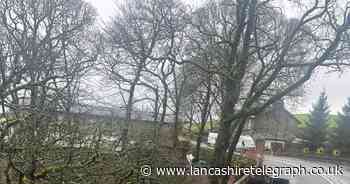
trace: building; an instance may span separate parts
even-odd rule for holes
[[[248,120],[243,130],[243,135],[248,135],[252,136],[255,141],[259,142],[264,144],[265,150],[269,150],[274,153],[278,152],[282,152],[286,150],[286,146],[294,140],[296,139],[296,135],[298,130],[298,125],[299,121],[288,111],[285,108],[283,102],[279,102],[274,104],[269,108],[263,112],[252,118]]]
[[[124,108],[116,107],[110,107],[91,105],[75,105],[71,107],[69,113],[60,109],[55,111],[44,110],[36,115],[41,116],[41,120],[55,124],[65,122],[75,128],[79,128],[79,131],[83,133],[81,137],[83,143],[90,144],[92,139],[96,138],[95,135],[97,128],[101,129],[103,133],[101,136],[101,141],[111,143],[119,142],[120,136],[124,127],[128,126],[128,137],[131,143],[133,142],[145,139],[151,139],[156,136],[160,136],[162,141],[161,142],[169,146],[174,132],[175,123],[170,121],[173,120],[172,115],[166,115],[165,122],[154,121],[154,117],[152,112],[141,111],[136,109],[132,111],[131,120],[126,122],[126,111]],[[30,106],[30,99],[26,98],[23,98],[18,106],[16,110],[19,109],[17,113],[10,111],[6,114],[9,118],[3,117],[5,118],[0,117],[0,123],[8,121],[8,119],[16,117],[16,115],[26,117],[33,111]],[[15,130],[19,128],[21,124],[19,124],[9,128],[4,138],[7,142],[14,134]],[[50,136],[56,138],[61,135],[60,133],[54,134],[52,132]],[[67,142],[59,141],[56,143],[64,146],[68,144]],[[32,121],[24,118],[24,121]]]

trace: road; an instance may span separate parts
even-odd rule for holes
[[[310,176],[312,175],[307,176],[305,175],[301,176],[297,176],[291,177],[293,176],[283,175],[279,177],[289,179],[290,184],[350,184],[350,166],[340,165],[343,171],[343,175],[318,175]],[[309,170],[314,167],[322,167],[328,169],[337,165],[335,164],[324,162],[309,161],[295,158],[285,157],[280,157],[264,155],[264,165],[272,167],[298,167],[302,166]],[[203,143],[200,147],[207,149],[213,149],[213,147],[207,144]],[[197,143],[194,141],[189,142],[194,145]],[[179,139],[184,140],[182,137]]]
[[[309,176],[303,175],[305,176],[295,176],[293,177],[287,175],[289,174],[284,174],[279,177],[289,179],[290,183],[291,184],[350,184],[350,167],[342,165],[341,167],[343,171],[343,174],[334,176],[335,175],[325,175]],[[327,163],[326,162],[308,161],[300,159],[294,158],[285,157],[265,156],[264,163],[266,166],[275,167],[300,167],[300,166],[304,167],[308,170],[312,170],[310,169],[314,167],[319,167],[328,168],[336,166],[335,164]]]

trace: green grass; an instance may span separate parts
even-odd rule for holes
[[[196,135],[199,133],[200,128],[200,124],[194,123],[193,124],[191,128],[191,132]],[[207,122],[204,129],[204,133],[208,133],[210,131],[211,127],[210,128],[211,124],[210,122]],[[219,125],[220,124],[216,121],[213,121],[213,128],[214,130],[218,129]],[[187,128],[188,130],[189,125],[187,122],[185,125],[186,130]]]

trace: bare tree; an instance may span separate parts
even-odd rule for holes
[[[70,142],[67,137],[76,135],[76,125],[71,123],[73,118],[68,118],[58,122],[58,117],[67,115],[77,103],[80,79],[97,58],[97,51],[94,46],[94,40],[84,39],[94,34],[90,26],[94,23],[95,12],[89,4],[81,1],[10,1],[6,0],[0,2],[0,25],[2,33],[0,40],[1,44],[1,102],[5,119],[5,128],[1,132],[1,138],[2,152],[5,153],[8,166],[6,170],[7,182],[11,183],[14,178],[10,175],[18,176],[17,183],[22,183],[26,182],[35,183],[39,180],[46,179],[47,174],[57,172],[69,165],[58,166],[49,159],[54,159],[51,154],[56,148],[60,141]],[[61,160],[70,160],[70,156]],[[59,112],[64,114],[58,116]]]
[[[158,60],[159,56],[170,55],[175,43],[175,35],[177,27],[171,27],[177,24],[176,14],[174,12],[178,5],[173,0],[149,1],[139,1],[133,0],[127,2],[126,6],[120,6],[119,13],[114,19],[111,26],[106,30],[108,37],[112,39],[111,48],[108,55],[109,56],[106,60],[104,70],[110,75],[110,79],[116,83],[122,92],[126,92],[128,98],[125,98],[126,114],[126,121],[123,129],[122,138],[123,142],[127,143],[128,123],[131,119],[133,106],[135,102],[135,88],[144,82],[141,81],[143,73],[148,71],[147,66],[151,65],[162,66],[161,73],[153,75],[159,79],[163,87],[167,88],[167,76],[169,76],[171,71],[166,71],[168,68],[165,61]],[[161,116],[162,121],[164,121],[167,103],[167,95],[168,91],[164,89],[163,101],[162,99],[163,108],[163,112]]]
[[[226,151],[230,144],[235,147],[246,118],[258,114],[275,102],[290,94],[305,83],[319,67],[330,67],[338,69],[343,65],[348,65],[345,60],[348,56],[348,46],[346,42],[349,25],[347,20],[348,8],[344,7],[343,16],[334,16],[339,14],[335,1],[329,0],[308,2],[307,6],[299,1],[291,2],[302,8],[303,12],[299,19],[288,19],[279,11],[281,7],[276,6],[273,1],[259,1],[255,0],[243,1],[209,1],[205,6],[194,11],[191,25],[193,32],[188,43],[195,43],[194,52],[189,55],[200,54],[204,51],[210,52],[213,57],[211,71],[190,59],[184,59],[183,62],[190,63],[209,73],[214,73],[220,77],[222,89],[221,106],[221,119],[219,127],[219,134],[215,148],[215,157],[211,163],[215,166],[221,167],[227,163]],[[205,41],[210,42],[210,50],[205,47]],[[213,183],[218,183],[218,178],[213,177]]]

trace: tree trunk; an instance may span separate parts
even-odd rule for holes
[[[236,146],[239,140],[241,134],[243,130],[245,124],[246,118],[242,118],[244,119],[239,120],[235,123],[233,128],[232,131],[232,132],[236,131],[235,132],[233,136],[232,140],[229,147],[226,163],[228,164],[226,165],[230,165],[230,163],[233,157],[233,154],[236,148]],[[229,178],[228,176],[224,176],[223,179],[223,183],[227,183]]]
[[[178,143],[179,129],[180,128],[179,125],[178,115],[179,113],[179,106],[178,101],[175,108],[175,120],[174,124],[175,122],[174,129],[173,146],[174,148],[177,147]]]
[[[179,87],[177,81],[177,76],[175,71],[173,71],[174,82],[175,96],[175,114],[174,125],[173,142],[173,147],[176,148],[178,144],[179,128],[180,128],[179,121],[179,116],[181,103],[183,92],[184,87],[186,79],[186,77],[185,76]],[[174,70],[175,70],[175,66],[172,66]]]
[[[140,63],[137,69],[136,74],[136,75],[132,83],[131,84],[129,91],[129,95],[127,103],[126,112],[126,117],[122,131],[121,138],[122,145],[122,149],[125,149],[128,141],[128,136],[129,126],[131,119],[132,112],[133,106],[134,95],[136,87],[137,84],[140,78],[142,69],[143,68],[141,64]]]
[[[156,98],[155,96],[154,108],[153,121],[156,122],[158,121],[159,110],[158,106],[159,108],[159,93],[157,88],[155,91]]]
[[[204,122],[202,121],[200,125],[200,129],[197,137],[196,144],[196,148],[194,157],[196,160],[200,160],[200,150],[202,139],[203,134],[205,129],[206,122]]]
[[[245,122],[246,122],[246,118],[242,118],[244,119],[237,121],[237,125],[238,125],[237,129],[234,134],[230,145],[229,148],[228,152],[227,163],[230,163],[231,159],[232,161],[234,150],[235,152],[236,146],[237,144],[244,128]]]
[[[166,81],[162,81],[164,89],[164,95],[162,101],[162,110],[160,122],[162,125],[165,121],[165,119],[167,110],[168,94],[168,83],[167,85]]]
[[[203,104],[203,107],[201,111],[201,117],[200,130],[197,138],[196,147],[195,157],[198,161],[200,158],[200,150],[202,139],[202,138],[205,128],[208,118],[209,113],[210,115],[210,104],[211,86],[211,78],[209,75],[207,78],[207,87],[205,97]]]
[[[256,16],[256,10],[257,0],[252,0],[250,1],[242,1],[242,3],[246,3],[248,11],[245,9],[241,10],[241,19],[235,37],[235,42],[231,55],[230,59],[227,59],[226,66],[229,69],[227,74],[231,77],[223,76],[223,85],[224,89],[222,113],[221,112],[222,118],[220,124],[219,132],[216,144],[215,149],[214,157],[212,161],[212,166],[217,167],[224,167],[226,160],[226,151],[229,146],[229,141],[233,132],[231,130],[232,120],[230,117],[234,114],[235,110],[234,109],[239,100],[241,89],[241,83],[244,77],[247,68],[249,56],[249,47],[251,43],[251,36],[253,32],[255,24]],[[211,184],[216,184],[223,182],[218,179],[223,179],[216,176],[211,177]],[[244,34],[241,53],[237,56],[238,47],[240,42],[240,37]],[[237,68],[235,73],[232,68]]]

